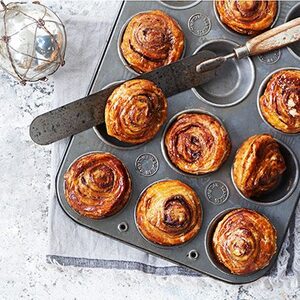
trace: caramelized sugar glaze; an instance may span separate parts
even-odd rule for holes
[[[167,115],[167,100],[161,89],[152,82],[148,80],[140,79],[135,79],[126,82],[114,90],[110,97],[108,98],[105,110],[105,120],[107,132],[109,135],[114,137],[123,142],[134,144],[139,144],[151,140],[159,131],[166,119]]]
[[[218,260],[234,274],[243,275],[249,274],[267,266],[275,253],[277,248],[276,243],[277,236],[275,228],[266,217],[252,210],[241,208],[232,211],[226,214],[224,218],[218,223],[213,236],[213,250]]]
[[[136,219],[137,225],[144,237],[154,243],[166,246],[172,246],[181,244],[191,239],[199,232],[202,221],[202,211],[199,198],[192,188],[180,181],[176,180],[166,180],[155,183],[146,189],[139,200],[136,211]]]
[[[129,199],[131,191],[131,180],[127,170],[120,160],[111,154],[96,152],[81,157],[73,163],[69,169],[65,174],[65,197],[71,207],[77,212],[82,215],[90,218],[97,219],[113,215],[119,211],[125,206]]]
[[[278,5],[277,1],[268,1],[262,0],[256,1],[234,0],[215,0],[216,9],[219,15],[221,22],[236,32],[246,35],[256,35],[270,28],[276,18],[277,13],[278,9]]]
[[[236,185],[243,195],[249,198],[257,197],[271,190],[276,187],[280,180],[282,175],[286,169],[286,165],[283,157],[280,151],[278,142],[269,134],[253,135],[244,142],[237,152],[233,167],[233,177]]]
[[[210,115],[203,113],[186,113],[179,116],[173,123],[167,131],[165,138],[165,146],[169,157],[174,165],[181,170],[187,173],[197,175],[209,173],[215,171],[220,168],[220,167],[228,157],[231,149],[231,145],[228,133],[219,121]]]
[[[300,133],[300,70],[281,70],[273,75],[269,81],[263,94],[260,98],[259,103],[261,112],[268,123],[275,128],[285,133]]]
[[[180,59],[184,50],[184,34],[177,22],[171,17],[165,13],[159,10],[151,11],[140,13],[133,17],[129,22],[124,32],[120,46],[122,55],[132,69],[139,73],[149,72],[157,68],[174,62]]]

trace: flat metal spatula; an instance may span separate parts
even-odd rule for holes
[[[59,140],[91,128],[104,122],[104,116],[106,101],[115,88],[121,84],[118,84],[104,89],[98,92],[60,107],[36,117],[32,122],[30,126],[30,135],[33,141],[38,144],[43,145],[49,144]],[[201,74],[196,72],[196,66],[201,62],[212,58],[216,56],[212,51],[202,51],[201,52],[166,66],[157,69],[151,72],[140,75],[135,79],[147,79],[152,81],[158,85],[163,91],[166,97],[168,97],[200,85],[212,80],[215,76],[215,71],[202,72]],[[109,71],[113,72],[113,69]]]
[[[199,64],[196,68],[197,73],[210,71],[217,68],[225,62],[230,59],[234,58],[241,59],[250,56],[260,55],[286,46],[300,40],[300,17],[279,26],[278,26],[251,39],[243,46],[234,49],[234,52],[227,55],[214,58],[210,59]]]

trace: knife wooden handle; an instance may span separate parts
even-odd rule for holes
[[[259,55],[270,51],[278,49],[300,40],[300,17],[297,18],[279,26],[265,32],[251,39],[245,44],[248,49],[249,53],[251,56],[255,55]]]

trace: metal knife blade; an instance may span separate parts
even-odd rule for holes
[[[93,127],[104,122],[104,114],[106,101],[115,88],[121,84],[117,84],[98,92],[48,112],[37,117],[33,120],[30,126],[30,136],[35,143],[42,145],[46,145],[67,137],[78,133]],[[210,71],[199,74],[196,70],[196,66],[200,63],[208,59],[214,58],[215,54],[210,51],[202,51],[194,55],[183,59],[179,61],[157,69],[151,72],[137,76],[135,79],[147,79],[152,81],[158,85],[164,92],[167,98],[181,92],[208,82],[215,77],[215,71]]]

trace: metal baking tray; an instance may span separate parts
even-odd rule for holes
[[[299,197],[300,187],[298,183],[298,165],[297,158],[300,154],[300,142],[299,135],[288,135],[275,130],[261,118],[257,105],[257,99],[265,83],[264,79],[277,69],[299,66],[300,52],[297,48],[279,50],[263,56],[231,62],[220,68],[216,79],[200,87],[173,96],[168,99],[168,121],[156,137],[148,143],[133,147],[116,142],[105,134],[105,125],[100,126],[97,130],[91,129],[72,137],[65,154],[58,172],[56,185],[59,202],[67,215],[80,224],[98,232],[173,262],[230,283],[247,283],[258,279],[269,271],[277,256],[282,244]],[[126,1],[121,4],[119,13],[91,86],[90,93],[96,92],[113,83],[135,77],[133,73],[119,56],[118,47],[123,26],[134,14],[155,9],[161,9],[176,19],[184,31],[186,40],[185,56],[189,56],[200,49],[212,50],[218,54],[227,53],[238,44],[244,44],[248,38],[232,32],[220,24],[214,10],[213,1],[168,1],[164,3],[159,1]],[[128,169],[131,175],[133,186],[131,198],[127,206],[116,215],[100,220],[93,220],[79,215],[69,206],[64,196],[64,174],[75,159],[92,151],[100,151],[109,152],[121,159]],[[173,247],[158,246],[146,240],[139,232],[135,223],[135,207],[142,191],[148,186],[157,181],[165,178],[181,180],[191,186],[197,193],[201,200],[204,216],[200,233],[188,243]],[[278,230],[278,251],[267,268],[246,276],[240,276],[231,274],[217,262],[211,252],[210,243],[211,236],[215,223],[227,211],[238,206],[253,209],[267,216]],[[222,121],[230,134],[232,149],[229,159],[217,172],[203,176],[191,176],[181,173],[172,167],[165,157],[162,150],[163,145],[162,141],[164,133],[174,115],[187,110],[202,110],[214,115]],[[288,165],[288,170],[280,186],[260,203],[245,199],[236,189],[231,179],[231,169],[236,151],[243,141],[250,136],[259,133],[270,133],[279,141],[282,152]],[[285,22],[289,14],[295,16],[300,14],[300,6],[295,2],[281,1],[275,26]]]

